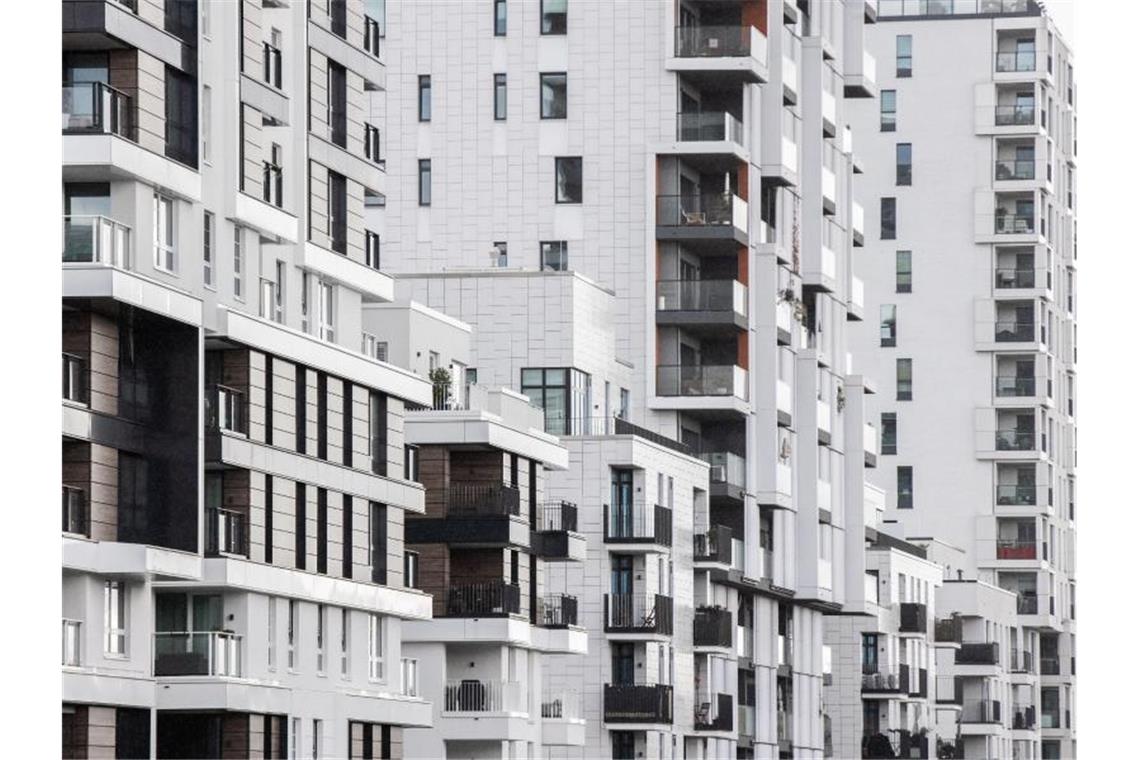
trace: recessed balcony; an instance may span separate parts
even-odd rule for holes
[[[248,423],[247,404],[244,393],[240,389],[218,384],[207,386],[205,400],[205,416],[207,429],[211,431],[222,431],[243,436],[248,436]]]
[[[62,532],[75,536],[91,537],[90,513],[86,493],[83,489],[64,485],[62,489]]]
[[[738,245],[748,245],[748,202],[731,192],[682,195],[658,195],[657,200],[657,239],[662,240],[677,240],[708,253],[736,254]]]
[[[675,28],[673,57],[667,60],[668,70],[685,72],[687,76],[702,82],[713,82],[724,84],[760,83],[768,81],[768,52],[767,37],[753,25],[718,25],[686,24]]]
[[[733,648],[733,616],[731,611],[722,607],[710,606],[704,606],[695,608],[693,622],[693,646],[704,647]]]
[[[133,102],[130,96],[103,82],[80,82],[62,84],[62,100],[63,132],[68,133],[111,134],[134,141],[134,117]]]
[[[657,370],[657,395],[664,397],[730,397],[743,401],[748,401],[747,370],[734,364],[730,365],[696,365],[658,365]]]
[[[210,632],[158,632],[153,635],[153,668],[155,677],[198,676],[207,676],[240,678],[243,674],[241,653],[242,647],[242,636],[231,632],[214,631]]]
[[[694,718],[694,729],[698,731],[710,731],[733,732],[734,697],[730,694],[718,693],[713,695],[697,695]],[[705,696],[710,697],[706,701]]]
[[[658,324],[686,326],[690,331],[707,332],[726,327],[748,329],[748,287],[734,279],[712,280],[659,280],[657,284],[657,311],[656,320]]]
[[[955,654],[955,665],[1000,665],[999,643],[995,642],[969,642],[962,644]]]
[[[693,563],[711,563],[731,567],[733,563],[733,540],[731,529],[723,525],[715,525],[705,531],[694,534]]]
[[[228,508],[206,508],[206,555],[213,556],[249,557],[248,514]]]
[[[739,502],[744,498],[744,493],[747,487],[746,468],[746,463],[743,457],[733,452],[707,452],[699,454],[699,457],[710,464],[710,496],[715,500],[727,499]]]
[[[103,216],[68,215],[63,217],[63,240],[64,244],[62,258],[63,263],[88,263],[101,264],[127,270],[131,270],[131,229],[125,224]]]
[[[519,586],[500,580],[462,584],[452,584],[447,590],[446,617],[472,618],[481,617],[503,617],[520,613],[521,590]]]
[[[899,608],[899,632],[905,634],[926,634],[928,627],[928,613],[926,604],[910,602],[901,602]]]
[[[617,684],[606,684],[604,688],[603,720],[607,723],[619,723],[672,724],[673,720],[672,687],[665,685]]]
[[[740,151],[745,150],[745,133],[743,121],[730,112],[726,111],[696,111],[677,113],[677,139],[684,149],[699,152],[722,152],[726,149],[716,144],[728,143],[727,150]]]
[[[1002,723],[1001,710],[1001,703],[996,700],[965,700],[962,704],[962,709],[959,721],[964,724],[981,723],[991,723],[998,724]]]
[[[604,594],[605,633],[630,634],[637,636],[649,636],[656,635],[671,636],[673,632],[673,598],[661,594],[649,595],[626,593]]]
[[[672,510],[660,505],[652,505],[645,502],[637,502],[624,504],[603,505],[604,539],[605,543],[665,548],[672,546]]]

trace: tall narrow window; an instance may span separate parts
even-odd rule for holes
[[[913,466],[897,466],[897,507],[900,509],[912,509],[914,504],[913,497]]]
[[[295,671],[297,666],[296,649],[296,638],[299,626],[298,613],[298,604],[296,600],[290,599],[288,603],[287,636],[287,666],[290,671]]]
[[[212,88],[208,85],[203,85],[202,92],[201,120],[202,128],[202,134],[201,138],[202,146],[202,158],[205,163],[210,163],[212,160],[212,127],[211,123],[212,117]],[[208,7],[211,3],[205,2],[202,7]]]
[[[340,643],[340,672],[343,679],[349,678],[350,628],[351,619],[350,612],[347,608],[341,608]]]
[[[316,631],[316,640],[317,672],[322,676],[325,672],[325,654],[326,632],[327,615],[325,605],[319,604],[317,608]]]
[[[542,119],[565,119],[567,115],[567,76],[565,72],[559,73],[540,73],[540,115]]]
[[[316,394],[317,408],[317,458],[328,460],[328,375],[323,372],[317,372],[317,390]]]
[[[333,283],[321,281],[318,284],[318,333],[321,340],[335,342],[335,295]]]
[[[284,323],[284,298],[286,271],[286,266],[285,262],[281,260],[275,261],[273,290],[272,299],[272,320],[280,324]]]
[[[267,597],[267,612],[266,616],[267,624],[267,668],[271,671],[275,671],[277,667],[277,601],[275,597]]]
[[[892,132],[896,131],[896,91],[892,90],[882,90],[880,94],[880,127],[882,132]]]
[[[493,266],[505,268],[509,265],[508,250],[508,245],[506,241],[495,241],[492,246],[498,254],[493,258]]]
[[[104,650],[107,655],[119,657],[125,657],[127,653],[127,590],[125,584],[121,581],[107,581],[104,585]]]
[[[316,538],[317,558],[317,572],[321,574],[327,574],[328,550],[328,491],[323,488],[317,488]]]
[[[243,282],[244,252],[244,244],[242,230],[240,226],[234,225],[233,248],[233,284],[234,298],[244,301]]]
[[[275,541],[274,528],[274,487],[272,475],[266,473],[264,482],[265,502],[265,521],[264,530],[265,536],[264,545],[265,549],[264,560],[266,564],[273,564],[273,549]],[[267,406],[267,419],[272,419],[272,410]],[[267,370],[267,376],[272,377],[272,369],[270,366]],[[266,395],[267,400],[272,397],[272,392],[268,391]],[[266,425],[268,429],[272,425]]]
[[[420,122],[430,122],[432,105],[431,96],[431,75],[420,75],[418,78],[418,117]]]
[[[203,211],[203,281],[205,286],[212,288],[214,284],[214,268],[215,224],[214,214],[208,211]]]
[[[329,138],[333,143],[343,148],[347,146],[347,76],[345,67],[330,61],[328,65],[328,117]]]
[[[494,76],[494,116],[495,120],[505,120],[507,117],[507,75],[504,73],[496,73]]]
[[[302,273],[301,292],[301,326],[302,332],[308,333],[310,328],[310,305],[311,275],[308,271]]]
[[[568,0],[541,0],[541,35],[565,35],[567,31],[567,10]]]
[[[331,170],[328,174],[328,201],[327,214],[329,230],[330,245],[333,251],[345,255],[347,254],[347,185],[345,177]]]
[[[405,551],[404,558],[404,586],[410,588],[419,588],[419,553],[411,551]]]
[[[302,483],[295,483],[295,524],[294,528],[295,534],[295,567],[302,570],[306,569],[307,559],[307,520],[306,516],[307,508],[307,500],[306,485]]]
[[[912,35],[896,35],[896,76],[899,78],[908,78],[912,76]]]
[[[897,215],[896,199],[892,197],[881,198],[880,215],[881,230],[880,235],[881,239],[886,240],[892,240],[896,238]]]
[[[369,679],[373,681],[379,681],[383,679],[384,643],[384,621],[382,617],[373,613],[369,615]]]
[[[892,347],[896,345],[897,332],[896,307],[894,304],[882,304],[880,307],[880,347]]]
[[[175,224],[174,203],[173,199],[155,193],[153,197],[154,259],[155,268],[168,272],[175,272]]]
[[[913,396],[912,391],[912,360],[908,358],[900,358],[896,360],[896,396],[897,400],[912,400]]]
[[[909,143],[900,143],[896,145],[896,184],[902,186],[908,186],[912,184],[912,145]]]
[[[349,381],[344,381],[342,391],[342,439],[341,443],[342,455],[342,464],[348,467],[354,466],[354,410],[353,406],[354,386]]]
[[[295,448],[298,453],[305,454],[307,449],[307,371],[305,367],[298,365],[295,372],[295,387],[294,391],[295,405],[294,413],[295,417]]]
[[[430,159],[419,159],[419,165],[418,200],[421,207],[431,206],[432,180],[432,168]]]
[[[881,449],[880,453],[884,455],[893,455],[897,454],[897,415],[893,412],[881,414]]]
[[[320,719],[313,719],[312,724],[312,760],[320,760],[323,756],[323,721]]]
[[[896,292],[901,293],[908,293],[912,291],[912,252],[907,250],[896,251]]]
[[[494,36],[506,36],[507,32],[507,0],[494,0]]]
[[[385,505],[373,502],[369,502],[369,562],[371,569],[371,581],[376,584],[387,585],[387,552],[388,548],[387,533],[387,509]]]
[[[387,399],[385,395],[376,391],[371,391],[369,401],[369,450],[371,461],[371,469],[374,474],[386,476],[388,455],[387,448]]]
[[[370,230],[365,230],[365,263],[368,267],[379,270],[380,268],[380,238],[379,234]]]
[[[564,271],[568,270],[567,251],[567,245],[566,241],[545,241],[540,243],[541,257],[541,267],[543,270]]]
[[[349,494],[344,494],[342,498],[342,576],[349,579],[353,577],[354,548],[353,531],[353,497]]]
[[[556,203],[582,203],[582,157],[555,157],[555,176],[556,180],[555,195]]]

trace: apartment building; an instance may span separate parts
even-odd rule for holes
[[[62,757],[402,757],[405,727],[430,725],[432,710],[401,663],[402,626],[431,616],[431,598],[408,581],[404,542],[405,516],[425,513],[425,490],[409,468],[405,423],[409,408],[432,404],[432,388],[424,378],[362,354],[362,304],[391,300],[394,282],[378,269],[376,237],[363,226],[364,206],[385,187],[376,129],[365,118],[365,92],[384,84],[377,12],[358,2],[234,2],[174,0],[63,1],[63,114]]]
[[[888,493],[887,516],[904,526],[904,536],[932,536],[964,550],[964,578],[1013,592],[1020,626],[1040,636],[1036,667],[1043,679],[1036,715],[1060,716],[1057,724],[1040,725],[1040,758],[1072,757],[1075,752],[1074,695],[1075,577],[1074,573],[1076,328],[1076,120],[1072,54],[1040,4],[1031,0],[994,2],[884,2],[879,3],[879,23],[867,32],[868,45],[880,62],[880,98],[856,108],[854,126],[868,157],[868,168],[855,185],[875,209],[866,243],[867,307],[873,317],[856,329],[855,355],[867,372],[881,380],[874,412],[882,428],[881,484]]]
[[[579,588],[553,582],[551,568],[564,563],[578,564],[586,558],[586,539],[579,530],[577,503],[550,498],[549,474],[568,469],[567,447],[546,431],[542,412],[521,393],[467,381],[472,329],[462,322],[413,302],[370,306],[365,311],[365,325],[392,359],[429,376],[433,385],[433,408],[409,413],[405,426],[406,440],[413,446],[419,480],[425,484],[426,513],[407,519],[404,536],[419,587],[433,596],[433,620],[410,623],[404,628],[404,653],[419,671],[420,695],[433,702],[432,728],[405,732],[409,757],[545,757],[550,746],[582,746],[586,738],[579,685],[555,690],[548,681],[546,664],[554,654],[584,656],[588,639],[579,621]]]

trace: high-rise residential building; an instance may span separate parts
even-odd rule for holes
[[[887,517],[902,525],[902,536],[930,536],[962,549],[963,579],[1010,591],[1016,598],[1017,625],[1028,633],[1017,649],[1034,653],[1039,680],[1010,696],[997,678],[980,692],[1001,703],[994,721],[1014,731],[1017,713],[1010,701],[1035,708],[1040,735],[1015,738],[1012,748],[970,740],[967,716],[961,715],[966,757],[1072,757],[1075,753],[1075,578],[1074,574],[1076,325],[1076,103],[1072,53],[1041,5],[1033,0],[879,3],[879,23],[867,31],[868,46],[879,62],[880,97],[857,108],[854,123],[868,166],[855,188],[872,203],[864,259],[868,318],[855,333],[855,360],[881,382],[874,410],[884,433],[878,476],[887,494]]]
[[[587,746],[554,750],[556,757],[798,757],[824,754],[824,615],[864,613],[865,467],[877,458],[877,431],[864,411],[864,397],[875,389],[852,362],[846,332],[863,314],[864,285],[852,250],[864,243],[863,208],[855,199],[853,175],[863,169],[850,125],[850,100],[876,97],[876,64],[863,40],[876,6],[866,0],[752,0],[600,3],[583,0],[390,3],[383,44],[388,87],[372,95],[371,113],[385,113],[388,176],[383,205],[368,209],[403,294],[470,323],[477,331],[470,366],[481,380],[525,393],[544,410],[547,431],[566,439],[572,466],[550,475],[550,492],[577,505],[588,561],[557,568],[578,588],[580,618],[591,634],[589,656],[550,666],[582,684]],[[698,484],[692,463],[701,459],[709,466]]]
[[[425,489],[409,472],[404,422],[409,406],[431,406],[433,389],[427,379],[362,354],[362,304],[391,300],[394,282],[379,270],[377,236],[364,227],[364,207],[385,189],[377,126],[367,118],[365,92],[385,84],[379,52],[380,16],[360,2],[128,0],[93,2],[63,0],[63,115],[62,744],[62,757],[373,758],[402,756],[404,727],[431,725],[431,708],[401,667],[402,626],[430,618],[432,599],[408,582],[404,545],[405,516],[424,513]]]

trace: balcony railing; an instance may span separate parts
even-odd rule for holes
[[[1004,376],[1000,375],[995,377],[995,392],[998,397],[1030,397],[1036,394],[1036,379],[1031,376]]]
[[[447,616],[468,618],[479,617],[506,616],[512,614],[519,614],[521,594],[520,587],[500,580],[465,584],[453,584],[448,588],[447,603]]]
[[[249,557],[248,535],[248,518],[245,513],[223,508],[208,508],[206,511],[207,555],[232,555]]]
[[[129,270],[131,266],[130,247],[130,228],[118,222],[103,216],[83,215],[63,216],[63,248],[62,261],[66,263],[98,263]]]
[[[996,450],[1001,451],[1030,451],[1034,450],[1034,445],[1035,433],[1031,431],[1005,430],[998,430],[995,434],[995,440]]]
[[[697,702],[695,706],[694,730],[733,731],[733,710],[734,700],[731,694],[717,693],[711,702],[701,702],[702,696],[698,695]]]
[[[646,503],[629,503],[631,504],[603,505],[604,528],[604,541],[614,543],[652,543],[664,546],[672,546],[672,511],[660,505],[653,505],[651,511]]]
[[[1010,671],[1024,673],[1035,673],[1035,659],[1032,652],[1027,650],[1020,650],[1015,647],[1010,651]]]
[[[722,525],[712,526],[708,531],[695,534],[693,555],[696,562],[713,562],[728,565],[732,564],[732,536],[731,529]]]
[[[999,646],[997,642],[975,642],[971,643],[962,643],[961,647],[955,652],[955,664],[962,665],[995,665],[1000,663]]]
[[[928,671],[924,668],[919,668],[917,672],[917,691],[911,693],[924,698],[928,696]]]
[[[65,533],[90,537],[91,532],[90,525],[90,514],[86,494],[83,489],[64,485],[62,489],[62,531]]]
[[[995,226],[994,230],[995,234],[1032,234],[1035,230],[1035,219],[1031,216],[1016,214],[995,214]]]
[[[725,608],[704,606],[695,609],[693,623],[693,643],[697,646],[705,646],[731,648],[733,644],[733,617],[731,611]]]
[[[81,82],[62,84],[62,103],[63,131],[70,133],[92,133],[113,134],[128,139],[133,139],[132,100],[129,96],[107,84],[99,82]]]
[[[1020,105],[995,105],[995,126],[1022,126],[1033,125],[1035,121],[1036,105],[1024,104]]]
[[[741,367],[731,364],[724,365],[658,365],[657,370],[657,394],[666,397],[691,396],[706,396],[747,398],[747,371]]]
[[[605,594],[604,598],[605,614],[605,629],[607,633],[632,633],[673,635],[673,601],[671,597],[659,594],[648,596],[637,594]]]
[[[543,695],[541,703],[541,717],[545,720],[581,720],[581,695],[575,691],[560,691]]]
[[[753,54],[752,43],[755,28],[751,26],[718,26],[686,25],[676,27],[676,36],[675,55],[682,58],[705,57],[745,57]]]
[[[708,452],[699,454],[699,457],[710,464],[710,483],[725,484],[742,488],[747,485],[746,472],[746,464],[743,457],[733,452]]]
[[[1028,322],[999,320],[995,322],[995,342],[1030,342],[1034,341],[1035,332],[1033,322]]]
[[[576,596],[565,594],[546,594],[538,600],[536,625],[548,628],[564,628],[578,625],[578,600]]]
[[[1031,72],[1036,70],[1036,56],[1035,51],[1023,51],[997,52],[995,62],[995,69],[998,73],[1021,72]]]
[[[522,684],[517,682],[471,679],[450,680],[445,683],[443,713],[496,713],[525,711]]]
[[[728,141],[743,145],[743,123],[728,111],[714,111],[713,112],[677,113],[677,139],[682,142],[697,141]]]
[[[1015,730],[1031,730],[1035,728],[1037,724],[1037,713],[1035,705],[1020,705],[1016,703],[1012,705],[1011,713],[1012,727]]]
[[[62,623],[62,667],[77,667],[81,666],[82,621],[63,618]]]
[[[206,423],[208,428],[212,430],[220,430],[237,433],[243,435],[247,434],[247,422],[246,403],[244,395],[241,391],[224,385],[216,384],[207,387],[205,402]]]
[[[657,222],[658,226],[692,227],[733,225],[742,230],[747,230],[747,201],[730,192],[717,194],[683,195],[660,195],[657,199]]]
[[[568,501],[561,500],[544,502],[538,507],[535,530],[541,532],[578,532],[578,508],[576,504]]]
[[[520,515],[520,493],[518,487],[505,483],[453,483],[448,486],[447,515],[452,516],[471,516]]]
[[[268,42],[263,42],[263,81],[273,87],[279,89],[282,87],[282,55],[280,50]]]
[[[960,723],[1001,723],[1001,703],[996,700],[965,700],[962,705]]]
[[[62,399],[82,404],[87,402],[86,361],[78,355],[62,352]]]
[[[999,484],[996,488],[996,496],[997,504],[1002,506],[1025,505],[1035,505],[1037,501],[1037,486],[1033,484],[1026,485],[1022,484]]]
[[[950,618],[939,619],[935,621],[935,641],[941,643],[961,643],[963,632],[963,625],[961,617],[952,617]]]
[[[1055,655],[1046,655],[1042,654],[1040,658],[1040,674],[1048,676],[1060,676],[1060,658]]]
[[[1032,560],[1037,558],[1037,544],[1035,540],[998,540],[996,547],[996,558],[1000,560]]]
[[[242,636],[229,632],[216,631],[212,632],[159,632],[154,634],[154,673],[155,677],[174,676],[215,676],[242,677],[241,644]]]
[[[663,685],[606,684],[604,688],[604,721],[608,723],[652,723],[671,724],[673,720],[672,686]]]
[[[904,633],[926,633],[928,628],[927,615],[927,606],[921,603],[903,602],[900,606],[899,613],[900,617],[899,630]]]
[[[878,0],[878,16],[880,20],[887,18],[903,16],[980,15],[1001,15],[1008,14],[1023,15],[1037,6],[1035,0]]]
[[[1036,595],[1018,594],[1017,601],[1017,614],[1035,615],[1038,614],[1039,608],[1038,598]]]
[[[999,181],[1024,180],[1034,180],[1036,159],[1013,159],[1009,160],[995,160],[995,171],[994,180]]]
[[[869,692],[893,692],[901,690],[898,674],[890,673],[874,672],[874,673],[862,673],[862,691]]]
[[[657,311],[709,312],[730,312],[747,316],[748,311],[747,298],[748,287],[735,280],[659,280],[657,284]]]

